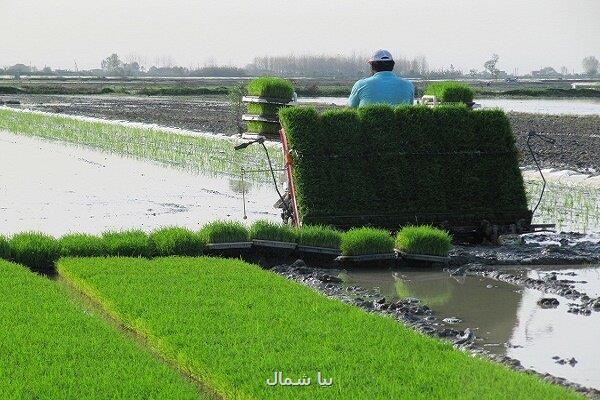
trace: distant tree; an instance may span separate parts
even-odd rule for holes
[[[598,74],[599,64],[600,64],[598,59],[594,56],[588,56],[583,59],[582,64],[584,71],[587,75],[593,76],[597,74]]]
[[[562,66],[560,69],[560,71],[561,75],[565,76],[568,75],[568,68],[566,66]]]
[[[123,69],[123,64],[115,52],[101,62],[101,69],[111,74],[122,73]]]
[[[485,70],[495,77],[497,77],[500,71],[497,69],[496,65],[499,60],[499,56],[497,54],[493,54],[490,59],[485,62],[483,66],[484,66]]]
[[[472,78],[476,78],[478,74],[478,71],[475,69],[470,69],[469,74],[470,77]]]
[[[130,63],[125,63],[122,68],[125,76],[137,76],[140,74],[141,70],[139,63],[135,61],[134,61]]]

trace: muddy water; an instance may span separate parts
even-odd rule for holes
[[[276,220],[280,217],[277,210],[272,207],[277,197],[271,185],[243,184],[238,177],[213,177],[157,164],[48,141],[0,132],[0,152],[2,159],[0,173],[0,234],[9,234],[30,230],[35,230],[57,235],[73,231],[97,233],[110,229],[141,228],[148,231],[161,226],[176,225],[197,229],[206,222],[218,219],[243,220],[242,186],[246,188],[247,214],[249,222],[262,218]]]
[[[600,311],[588,316],[567,313],[569,300],[555,295],[550,296],[536,290],[523,288],[486,278],[472,276],[454,277],[443,271],[411,270],[397,271],[354,271],[346,273],[345,279],[348,284],[378,291],[389,300],[414,296],[432,308],[439,321],[448,318],[458,318],[461,322],[443,323],[449,327],[459,329],[471,328],[476,334],[478,343],[488,351],[518,359],[525,368],[530,368],[543,373],[549,373],[589,387],[600,388],[600,348],[599,344],[600,320]],[[577,268],[543,267],[521,272],[532,277],[552,271],[558,271],[569,279],[587,282],[577,284],[579,290],[586,289],[590,296],[597,296],[600,291],[600,265]],[[536,302],[543,297],[556,297],[560,303],[555,309],[542,309]],[[575,365],[557,363],[556,356],[567,361],[574,357],[577,361]]]

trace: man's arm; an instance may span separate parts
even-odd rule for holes
[[[348,106],[354,108],[358,107],[360,103],[360,99],[359,95],[360,93],[361,81],[357,81],[352,88],[350,96],[348,100]]]

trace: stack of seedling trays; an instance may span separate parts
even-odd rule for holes
[[[214,255],[226,257],[239,257],[248,254],[252,247],[252,242],[249,238],[249,233],[246,227],[242,224],[238,222],[228,221],[215,221],[204,226],[199,233],[206,239],[206,243],[204,252],[208,255]]]
[[[247,126],[247,131],[241,137],[252,140],[262,137],[269,139],[275,139],[279,137],[279,131],[281,127],[278,116],[278,113],[281,108],[290,106],[293,101],[294,95],[294,89],[292,84],[287,80],[275,77],[263,77],[251,81],[246,88],[247,95],[243,97],[243,102],[246,103],[246,109],[247,113],[242,116],[243,121],[245,121]]]

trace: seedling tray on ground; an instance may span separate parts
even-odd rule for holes
[[[430,265],[435,264],[447,265],[451,258],[448,256],[439,256],[416,254],[411,254],[403,252],[396,250],[400,259],[416,266]]]
[[[341,255],[339,250],[337,249],[321,247],[309,246],[298,245],[297,247],[297,251],[299,252],[311,254],[329,256],[333,256],[337,257]]]
[[[381,261],[388,261],[397,259],[397,255],[394,253],[387,253],[383,254],[371,254],[365,255],[347,256],[341,255],[335,258],[337,261],[344,262],[358,262]]]
[[[232,242],[228,243],[210,243],[206,245],[206,249],[209,250],[229,250],[244,249],[248,249],[252,247],[252,242]]]
[[[286,242],[274,241],[258,239],[253,239],[252,242],[253,245],[259,247],[276,249],[287,250],[295,250],[297,246],[297,243]]]

